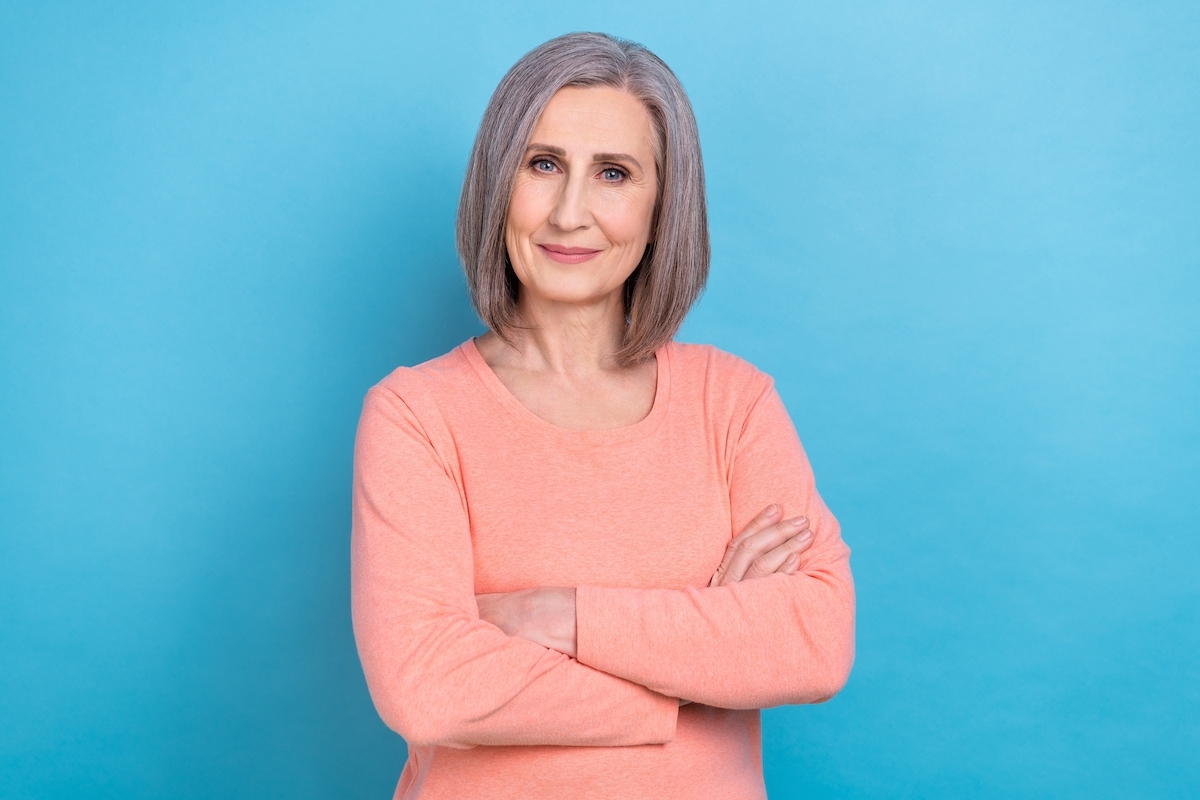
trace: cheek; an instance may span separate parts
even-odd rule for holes
[[[604,227],[610,240],[615,243],[628,244],[644,243],[650,237],[653,212],[653,198],[648,202],[642,197],[624,197],[612,199],[604,210]]]
[[[528,235],[540,228],[550,213],[550,203],[544,191],[526,181],[518,180],[514,186],[507,213],[507,227],[514,232]]]

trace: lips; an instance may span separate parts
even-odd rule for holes
[[[538,248],[550,258],[557,262],[567,264],[576,264],[584,262],[592,258],[601,252],[600,250],[580,247],[568,247],[550,244],[537,244]]]

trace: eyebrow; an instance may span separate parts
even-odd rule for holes
[[[642,170],[641,164],[631,155],[619,153],[595,153],[592,158],[594,162],[599,162],[626,161],[632,163],[637,169]],[[566,151],[559,147],[537,143],[531,143],[526,150],[526,154],[533,150],[545,152],[562,157],[566,158]]]

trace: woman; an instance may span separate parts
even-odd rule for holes
[[[396,370],[367,394],[356,444],[352,584],[355,633],[368,685],[381,717],[410,745],[396,798],[742,798],[763,797],[758,708],[827,700],[843,686],[853,659],[853,592],[847,557],[836,522],[816,493],[808,462],[769,376],[717,349],[670,341],[708,274],[708,247],[702,167],[695,121],[681,86],[667,67],[643,47],[599,34],[572,34],[548,42],[522,58],[500,83],[485,113],[467,171],[459,212],[458,242],[474,303],[490,332],[420,366]]]

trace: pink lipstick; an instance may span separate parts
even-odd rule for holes
[[[578,264],[588,260],[602,251],[595,249],[576,247],[568,247],[551,244],[538,244],[537,246],[550,258],[557,262],[567,264]]]

